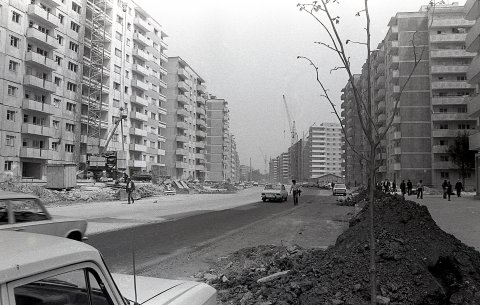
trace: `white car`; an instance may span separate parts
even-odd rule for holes
[[[135,304],[154,305],[216,305],[216,290],[207,284],[197,282],[181,280],[171,280],[139,276],[134,279],[132,275],[110,274],[99,251],[84,243],[57,237],[37,234],[0,231],[0,239],[2,243],[2,258],[0,262],[0,305],[85,305],[89,304],[100,305],[131,305]]]
[[[278,185],[266,184],[264,189],[262,192],[261,197],[263,202],[266,202],[267,200],[272,201],[287,201],[288,197],[288,193],[286,190],[285,185]]]
[[[337,183],[339,184],[335,184],[333,188],[333,196],[338,196],[336,195],[345,196],[347,195],[347,190],[345,184]]]
[[[87,239],[85,235],[87,227],[87,221],[85,220],[66,218],[52,218],[40,200],[35,196],[29,194],[0,191],[0,230],[10,230],[44,234],[70,238],[79,241]]]

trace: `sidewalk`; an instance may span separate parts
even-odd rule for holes
[[[233,208],[259,201],[260,197],[261,189],[257,188],[242,190],[235,194],[180,194],[172,196],[162,196],[136,200],[134,204],[128,205],[126,200],[118,201],[83,203],[74,204],[66,206],[52,207],[48,208],[49,212],[54,216],[85,219],[88,221],[87,236],[89,235],[131,227],[150,223],[166,221],[195,214],[204,211],[213,211]]]
[[[477,249],[480,250],[480,200],[473,199],[474,193],[465,193],[459,198],[455,195],[451,195],[451,201],[443,199],[442,195],[424,195],[423,199],[417,199],[414,195],[404,197],[408,200],[411,200],[423,205],[427,206],[433,219],[434,219],[438,226],[446,232],[452,234],[464,243]]]

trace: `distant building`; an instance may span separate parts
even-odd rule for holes
[[[207,100],[207,172],[206,180],[213,181],[226,181],[231,178],[231,141],[229,127],[229,115],[228,103],[223,99],[213,97]]]

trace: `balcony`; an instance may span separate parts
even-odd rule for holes
[[[133,119],[139,120],[145,122],[149,121],[148,120],[148,116],[145,114],[138,112],[133,111],[131,112],[130,113],[130,118]]]
[[[181,94],[179,95],[177,95],[177,101],[183,104],[187,104],[188,103],[188,99],[185,95]]]
[[[189,141],[188,137],[183,135],[177,135],[175,138],[176,141],[179,142],[185,143]]]
[[[205,160],[205,154],[203,153],[196,153],[195,155],[195,159],[201,160]]]
[[[464,6],[465,19],[474,21],[478,18],[480,17],[480,3],[476,0],[467,0]]]
[[[480,55],[473,59],[470,65],[467,70],[467,79],[470,84],[475,84],[480,83]]]
[[[24,75],[23,81],[25,86],[29,86],[33,87],[53,93],[56,91],[55,85],[50,81],[42,79],[32,75]]]
[[[206,87],[203,85],[197,84],[196,87],[197,91],[201,93],[206,93]]]
[[[446,154],[448,149],[448,146],[446,145],[436,145],[432,146],[432,153],[437,154]]]
[[[432,105],[464,105],[466,102],[466,97],[462,96],[456,97],[457,96],[454,96],[450,97],[433,97],[432,100]],[[469,107],[470,109],[470,104]]]
[[[150,61],[151,56],[146,52],[140,49],[136,48],[134,48],[132,54],[134,56],[142,60],[143,61]]]
[[[196,136],[205,138],[207,136],[206,132],[200,130],[196,130]]]
[[[38,66],[45,69],[51,70],[55,70],[57,67],[57,65],[55,61],[38,53],[32,52],[31,51],[26,53],[25,60],[27,63]]]
[[[136,26],[146,32],[153,32],[153,27],[150,25],[149,25],[147,21],[142,19],[138,17],[136,17],[133,22],[135,26]]]
[[[23,99],[22,104],[22,108],[38,112],[45,113],[49,115],[53,113],[53,110],[51,105],[46,103],[44,103],[29,99]]]
[[[175,163],[175,167],[177,168],[181,168],[183,169],[188,168],[188,163],[179,161],[176,161]]]
[[[177,155],[187,156],[188,154],[188,150],[179,148],[177,148],[175,152],[176,156]]]
[[[402,152],[401,147],[394,147],[393,154],[396,155],[401,155]]]
[[[185,92],[190,90],[190,88],[185,82],[181,81],[179,82],[178,82],[177,86],[180,91]]]
[[[465,130],[451,129],[433,129],[432,132],[432,137],[437,138],[452,138],[456,137],[464,131]]]
[[[138,79],[132,79],[131,86],[144,91],[148,91],[149,89],[149,88],[148,84]]]
[[[397,98],[399,97],[401,91],[400,87],[401,86],[396,85],[392,86],[392,95]]]
[[[50,150],[30,147],[20,147],[20,157],[22,158],[26,158],[41,159],[48,160],[52,158],[52,155]]]
[[[186,110],[183,108],[178,109],[176,111],[177,115],[183,116],[185,117],[189,117],[190,115],[190,113]]]
[[[41,19],[42,23],[44,23],[50,27],[56,28],[59,27],[60,21],[59,23],[59,18],[53,14],[50,13],[45,10],[38,5],[33,4],[29,4],[31,5],[28,5],[27,14],[30,16]]]
[[[385,101],[381,101],[377,104],[377,108],[376,113],[381,113],[385,111],[386,103]]]
[[[402,138],[401,133],[402,132],[397,131],[393,133],[393,139],[396,140],[400,140]]]
[[[146,107],[150,106],[149,105],[149,101],[141,97],[136,95],[132,95],[130,99],[131,103],[132,103]]]
[[[461,49],[444,49],[440,50],[431,50],[431,58],[472,58],[476,56],[476,53],[470,52],[465,51],[467,50]]]
[[[435,161],[437,162],[433,162],[433,169],[439,170],[442,169],[456,169],[456,166],[452,163],[448,161]]]
[[[461,27],[465,27],[467,28],[472,26],[476,23],[474,21],[466,20],[462,18],[448,19],[440,19],[434,18],[431,24],[431,28],[444,28]]]
[[[196,99],[197,102],[203,104],[205,104],[205,99],[203,97],[199,96],[197,96]]]
[[[393,125],[397,125],[401,124],[401,119],[399,115],[395,115],[393,119],[392,125],[393,123]]]
[[[470,84],[465,81],[433,81],[431,84],[431,88],[434,89],[473,89],[476,87],[475,86]]]
[[[196,147],[199,148],[205,148],[206,145],[205,142],[199,141],[198,140],[195,144]]]
[[[198,171],[204,171],[206,170],[205,165],[200,164],[196,164],[195,166],[195,170]]]
[[[467,65],[432,65],[431,68],[431,73],[434,74],[450,74],[467,73],[469,66]]]
[[[186,122],[182,122],[180,121],[176,123],[176,127],[182,129],[188,129],[189,127],[187,123]]]
[[[206,110],[204,108],[198,107],[196,109],[197,114],[204,115],[206,115]]]
[[[28,28],[26,34],[27,39],[31,40],[46,48],[50,50],[59,48],[59,44],[57,39],[54,37],[48,35],[34,28]]]
[[[389,40],[398,40],[398,25],[391,25],[390,28],[389,32],[390,32]]]
[[[145,67],[141,65],[137,64],[133,64],[132,69],[132,71],[140,74],[144,76],[148,76],[149,74],[149,70]]]
[[[380,89],[375,96],[375,101],[380,101],[384,99],[385,97],[385,89]]]
[[[131,127],[129,131],[131,135],[133,135],[145,137],[147,136],[147,131],[143,129]]]
[[[480,150],[480,132],[476,132],[476,133],[470,135],[469,138],[469,148],[472,150]]]
[[[178,69],[177,72],[179,77],[185,79],[189,78],[188,77],[188,74],[187,74],[185,69]]]
[[[390,69],[398,69],[399,63],[399,56],[391,56],[390,67]]]
[[[393,170],[396,171],[400,171],[401,169],[401,164],[399,163],[394,163],[393,166]]]
[[[147,147],[145,145],[137,144],[130,144],[129,146],[129,150],[134,151],[141,152],[145,152],[147,151]]]
[[[51,128],[46,126],[30,124],[28,123],[23,123],[21,126],[21,132],[25,134],[40,135],[38,136],[48,137],[52,137],[55,131]]]
[[[431,116],[432,121],[449,121],[453,120],[456,121],[460,121],[471,120],[469,117],[468,113],[432,113]]]
[[[151,45],[151,41],[149,41],[147,37],[142,35],[141,34],[137,32],[138,33],[134,33],[133,38],[133,39],[136,43],[145,46],[143,47],[149,46]]]
[[[393,40],[388,42],[388,54],[391,55],[398,55],[399,42],[397,40]]]
[[[386,160],[387,158],[387,157],[386,153],[378,153],[376,156],[376,160]]]
[[[464,43],[466,38],[467,34],[459,33],[461,34],[434,34],[430,35],[430,42],[433,43]]]
[[[206,123],[205,119],[199,118],[197,118],[196,123],[198,125],[204,127],[206,127]]]
[[[128,164],[130,168],[146,168],[146,161],[138,160],[128,160]]]

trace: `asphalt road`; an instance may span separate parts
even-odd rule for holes
[[[319,196],[318,192],[308,191],[301,198],[300,207],[294,207],[290,196],[288,202],[256,202],[227,210],[215,211],[197,211],[193,214],[172,215],[169,221],[93,235],[89,238],[88,243],[100,250],[112,272],[132,274],[133,267],[133,250],[134,248],[137,274],[171,278],[188,278],[207,264],[242,247],[271,243],[277,244],[297,240],[299,235],[303,240],[309,241],[307,235],[312,235],[307,247],[314,243],[325,247],[332,243],[345,226],[345,222],[341,219],[351,208],[335,206],[333,197]]]

